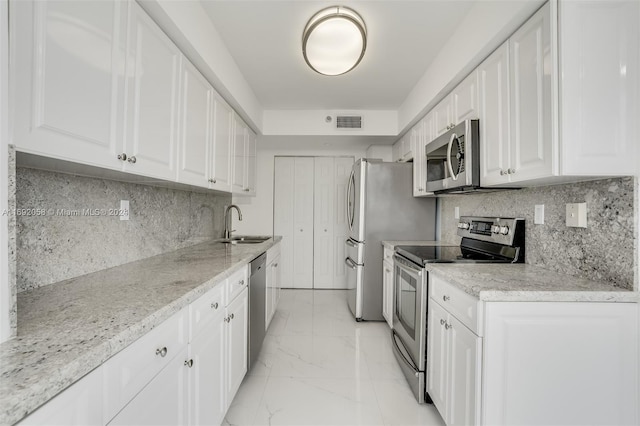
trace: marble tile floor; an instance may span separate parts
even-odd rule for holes
[[[282,290],[278,309],[268,330],[258,361],[245,378],[228,411],[224,424],[232,426],[257,425],[445,425],[433,405],[418,405],[392,353],[388,325],[383,322],[355,322],[346,303],[346,292],[339,290]]]

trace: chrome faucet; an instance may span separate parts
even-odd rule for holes
[[[242,221],[242,214],[240,209],[237,205],[233,204],[227,207],[225,211],[225,222],[224,239],[230,239],[231,235],[231,232],[234,232],[234,230],[230,230],[231,226],[231,216],[229,213],[232,208],[236,209],[238,213],[238,217],[239,221]]]

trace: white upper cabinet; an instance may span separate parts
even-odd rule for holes
[[[182,56],[179,50],[172,42],[141,8],[137,2],[128,2],[130,7],[127,72],[127,93],[128,111],[127,128],[123,150],[127,155],[126,171],[152,177],[171,180],[176,180],[176,163],[178,128],[179,98],[179,80]]]
[[[453,100],[451,96],[448,96],[438,103],[430,113],[433,115],[434,125],[435,131],[434,138],[441,135],[445,133],[454,125],[453,120]]]
[[[639,98],[637,94],[640,77],[640,31],[637,22],[640,11],[640,2],[611,0],[589,2],[549,1],[512,35],[508,41],[480,66],[481,105],[487,110],[482,112],[481,131],[481,185],[486,186],[518,187],[580,180],[598,177],[631,175],[637,172],[638,149],[635,137],[638,133]],[[508,96],[508,114],[504,112],[505,96]],[[503,77],[506,68],[510,79]]]
[[[123,81],[124,73],[124,46],[126,30],[126,3],[109,1],[76,2],[54,1],[13,1],[11,5],[11,74],[15,91],[14,101],[13,141],[19,151],[41,154],[50,157],[119,170],[123,166],[117,157],[121,141]]]
[[[244,193],[245,185],[245,151],[248,128],[240,118],[234,115],[234,126],[233,149],[232,187],[232,192],[240,194]]]
[[[523,25],[509,40],[510,51],[511,123],[511,166],[507,173],[513,176],[514,181],[528,180],[551,175],[557,173],[557,159],[553,157],[556,150],[552,129],[552,119],[554,108],[552,101],[552,54],[550,24],[550,8],[548,3]]]
[[[410,132],[409,132],[394,144],[392,150],[392,161],[397,162],[405,162],[410,160],[414,157],[413,148]]]
[[[480,173],[481,185],[485,186],[503,182],[505,171],[509,168],[510,160],[509,85],[508,81],[509,75],[509,45],[507,41],[481,64],[478,69],[480,96],[480,139],[481,143],[480,156]]]
[[[479,113],[478,108],[479,104],[478,89],[478,73],[477,69],[464,79],[453,91],[451,95],[452,114],[453,122],[450,124],[454,126],[465,120],[470,119],[475,119],[479,118]]]
[[[427,143],[431,141],[433,137],[433,121],[434,114],[430,113],[413,127],[411,134],[415,141],[414,148],[413,171],[413,195],[417,196],[434,195],[430,192],[426,192],[427,164],[425,147]]]
[[[232,146],[233,126],[232,128],[233,112],[231,108],[222,98],[215,94],[213,99],[214,111],[213,133],[212,144],[211,174],[209,178],[210,188],[222,191],[231,192]]]
[[[256,168],[257,164],[256,149],[257,136],[252,130],[248,129],[247,133],[245,153],[245,177],[244,192],[250,196],[255,196],[256,192]]]
[[[559,66],[560,104],[560,129],[562,173],[566,175],[628,175],[636,173],[640,154],[638,139],[640,124],[639,88],[640,84],[640,1],[558,1],[558,38],[560,54]]]
[[[183,65],[182,80],[181,125],[178,159],[178,182],[202,186],[207,186],[209,173],[211,140],[212,102],[213,89],[208,82],[190,62],[185,60]]]

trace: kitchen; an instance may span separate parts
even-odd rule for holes
[[[540,144],[536,152],[515,146],[509,149],[521,156],[514,162],[494,145],[485,145],[479,173],[492,188],[516,186],[525,189],[437,196],[437,239],[450,244],[460,244],[457,225],[465,216],[524,217],[527,266],[611,285],[611,294],[637,299],[638,284],[637,133],[638,77],[638,6],[636,2],[594,2],[597,13],[578,2],[551,2],[545,27],[535,29],[533,38],[518,40],[519,29],[543,6],[543,2],[406,2],[402,13],[390,2],[356,2],[351,6],[363,15],[369,39],[361,64],[343,76],[321,77],[306,65],[299,45],[303,28],[314,13],[332,4],[317,2],[148,2],[91,4],[76,12],[74,3],[24,2],[25,6],[2,0],[0,15],[16,38],[2,31],[1,132],[11,149],[2,151],[2,209],[11,213],[15,208],[34,209],[22,215],[3,215],[1,260],[10,277],[2,277],[2,351],[21,339],[21,319],[27,324],[38,316],[26,296],[40,292],[40,303],[51,302],[51,315],[65,316],[55,308],[69,309],[67,336],[83,324],[63,290],[84,276],[107,281],[126,304],[128,287],[121,277],[141,285],[149,267],[167,287],[155,297],[137,294],[141,301],[128,309],[133,316],[167,319],[181,307],[197,310],[196,302],[227,281],[220,303],[226,324],[243,289],[231,286],[237,273],[251,274],[237,262],[247,265],[256,250],[266,251],[271,272],[281,263],[283,287],[313,288],[322,264],[337,265],[342,246],[321,257],[322,230],[344,241],[344,223],[321,224],[318,213],[286,229],[289,193],[302,193],[306,208],[325,204],[317,166],[331,160],[335,171],[342,159],[377,158],[404,162],[412,169],[415,199],[435,199],[419,194],[430,170],[422,152],[432,136],[470,117],[484,123],[508,123],[494,129],[500,140],[510,140],[515,88],[507,58],[518,52],[513,45],[532,52],[531,39],[544,45],[533,47],[545,76],[562,66],[566,77],[545,79],[534,91],[522,91],[553,107],[524,112],[538,114],[540,127],[524,127],[513,139]],[[109,351],[92,354],[92,365],[57,365],[57,379],[40,390],[23,371],[24,385],[2,393],[35,400],[5,413],[2,422],[13,424],[103,362],[104,371],[144,330],[123,330],[132,318],[110,317],[109,306],[95,306],[96,316],[114,319]],[[301,309],[316,313],[316,306],[337,305],[339,290],[283,290],[270,306],[271,324],[263,351],[281,351],[271,344],[294,340],[285,331],[313,340],[313,323]],[[282,236],[279,252],[270,251],[279,241],[229,245],[231,270],[211,269],[212,251],[188,251],[235,228],[235,235]],[[331,311],[333,340],[341,340],[343,329],[392,348],[385,322],[354,321]],[[611,422],[638,424],[637,313],[635,323],[624,328],[636,334],[625,349],[637,356],[619,401],[632,401]],[[472,75],[502,75],[502,85],[475,77],[475,96],[458,96],[472,106],[490,99],[503,109],[480,108],[467,118],[462,108],[446,105]],[[218,116],[234,120],[227,128],[205,125],[215,136],[234,140],[226,146],[227,163],[215,163],[226,155],[224,145],[201,151],[187,143],[204,136],[196,127],[177,123],[218,123]],[[268,398],[269,377],[248,385],[234,383],[228,416],[250,398]],[[430,421],[451,423],[442,407],[416,404],[402,375],[392,383],[407,394],[406,403],[429,410]],[[565,226],[568,204],[587,204],[587,228]],[[425,43],[424,59],[394,46],[412,38],[440,37],[437,43]],[[542,156],[546,174],[520,178],[527,155]],[[363,391],[381,407],[392,398],[370,378]],[[115,394],[121,401],[107,402],[105,410],[116,415],[139,391]],[[101,27],[97,34],[63,20],[66,12]],[[71,217],[63,215],[90,208],[120,217]],[[361,129],[338,128],[341,118],[361,116]],[[297,238],[301,246],[286,247],[293,232],[308,229],[315,238]],[[143,102],[185,106],[166,112],[149,110]],[[115,298],[97,282],[85,282],[87,290]],[[411,423],[387,411],[384,424]],[[174,289],[199,282],[208,285],[177,294]],[[293,254],[306,268],[288,272]],[[46,343],[45,327],[27,331]],[[385,364],[372,363],[357,374],[366,375]],[[560,65],[543,46],[559,49]],[[420,24],[438,31],[411,34]],[[171,152],[169,169],[161,151],[167,146]],[[20,94],[45,88],[41,98]],[[616,67],[598,69],[596,63],[612,61]],[[81,134],[93,143],[68,142]],[[9,383],[12,371],[3,369],[2,382]],[[380,418],[365,417],[360,423],[381,423]],[[242,40],[249,28],[258,40]],[[51,38],[47,51],[34,46]],[[334,192],[343,191],[337,181],[329,180]],[[343,417],[336,424],[355,423],[357,419]],[[197,88],[207,88],[207,97],[199,99]],[[179,94],[178,88],[186,84],[195,89]],[[177,267],[193,261],[193,272]],[[50,20],[47,32],[33,30]],[[355,373],[337,365],[337,369],[352,378]],[[589,89],[594,81],[600,82],[604,90]],[[324,277],[327,288],[339,278]],[[608,49],[602,42],[618,44],[619,49]],[[119,423],[105,413],[104,423]],[[62,74],[72,65],[73,79]],[[410,71],[396,70],[400,60]],[[180,304],[161,308],[182,296]],[[276,411],[265,414],[278,423]],[[64,102],[72,94],[78,105]],[[281,359],[280,376],[288,374]],[[202,169],[199,159],[212,158]],[[148,42],[157,50],[143,51]],[[106,13],[96,19],[96,7]],[[100,391],[97,400],[112,393]],[[597,25],[601,34],[588,32]],[[154,328],[159,322],[138,326]]]

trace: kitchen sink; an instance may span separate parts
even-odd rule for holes
[[[226,244],[258,244],[263,242],[271,238],[270,236],[235,236],[229,239],[225,239],[221,240],[221,243]]]

